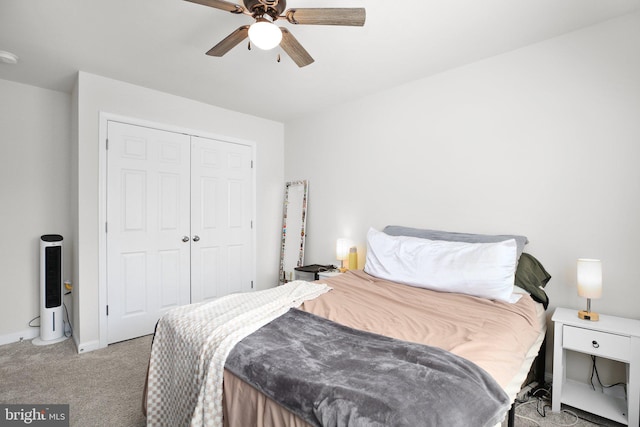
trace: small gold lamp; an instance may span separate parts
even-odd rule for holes
[[[348,269],[344,265],[344,261],[348,259],[350,247],[352,246],[350,240],[343,238],[337,239],[336,248],[336,258],[341,261],[340,272],[344,273]]]

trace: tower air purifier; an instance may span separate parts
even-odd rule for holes
[[[64,333],[63,310],[63,249],[62,245],[63,237],[55,234],[42,235],[40,241],[40,337],[33,340],[33,344],[38,345],[46,345],[62,341],[67,338]]]

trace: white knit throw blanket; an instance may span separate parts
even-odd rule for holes
[[[223,394],[222,384],[224,367],[227,356],[235,344],[264,325],[307,300],[313,299],[330,290],[329,286],[301,281],[294,281],[278,287],[262,291],[232,294],[210,302],[178,307],[162,317],[157,326],[151,353],[148,378],[147,405],[147,426],[223,426],[222,398]]]

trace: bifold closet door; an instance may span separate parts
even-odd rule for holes
[[[253,204],[253,184],[250,146],[109,121],[108,126],[107,176],[107,311],[108,344],[152,333],[157,320],[171,308],[190,303],[205,301],[234,292],[251,290],[254,261],[252,226]]]
[[[253,213],[252,194],[251,150],[249,146],[198,137],[191,137],[191,228],[192,232],[191,255],[191,303],[208,300],[234,292],[251,290],[253,269],[252,217]]]
[[[190,137],[186,135],[117,122],[108,122],[107,178],[107,284],[108,314],[107,319],[108,343],[116,342],[152,333],[156,322],[163,313],[171,308],[190,303]]]

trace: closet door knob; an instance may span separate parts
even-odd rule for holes
[[[200,239],[201,238],[197,235],[194,235],[193,240],[194,242],[198,242]]]
[[[187,236],[183,236],[182,240],[183,242],[187,242],[189,241],[189,237]]]

